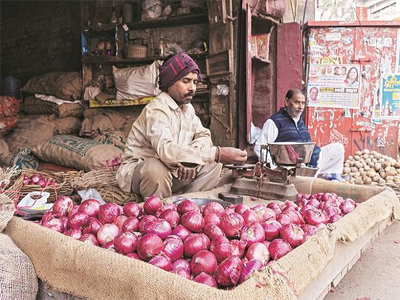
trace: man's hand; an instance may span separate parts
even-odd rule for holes
[[[230,164],[245,163],[247,159],[247,151],[245,150],[241,150],[236,148],[230,147],[221,147],[220,150],[220,162],[224,164]]]
[[[177,178],[182,181],[186,181],[195,179],[195,178],[197,174],[197,168],[189,168],[182,166],[181,165],[178,169],[178,176]]]

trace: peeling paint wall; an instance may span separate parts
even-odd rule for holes
[[[341,61],[341,64],[356,64],[360,65],[362,77],[361,86],[360,109],[326,108],[307,108],[307,121],[312,138],[318,145],[323,146],[333,142],[340,142],[345,146],[346,156],[353,155],[356,151],[364,149],[374,150],[397,159],[398,149],[398,121],[391,121],[383,120],[381,124],[372,122],[372,114],[374,99],[377,94],[380,82],[380,74],[385,72],[394,73],[396,61],[397,33],[400,26],[372,26],[364,27],[354,26],[350,27],[314,26],[315,22],[308,30],[306,34],[307,48],[307,61],[313,64],[320,63],[322,58],[330,58]]]

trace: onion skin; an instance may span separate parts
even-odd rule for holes
[[[292,250],[292,248],[289,243],[286,242],[281,239],[274,239],[270,244],[268,248],[269,251],[272,259],[277,260],[282,257],[288,253]]]
[[[99,244],[98,240],[97,240],[96,236],[90,233],[84,233],[79,240],[80,241],[85,242],[83,243],[88,243],[95,246],[98,246]]]
[[[259,260],[262,264],[263,265],[264,265],[268,262],[270,258],[270,254],[268,249],[266,245],[263,243],[255,243],[249,247],[247,253],[246,252],[246,257],[249,261],[255,259]]]
[[[216,270],[214,278],[215,278],[217,282],[220,286],[225,287],[235,286],[238,282],[239,281],[243,266],[241,259],[236,256],[230,256],[222,262],[219,265]]]
[[[132,253],[136,251],[136,250],[138,239],[135,235],[129,232],[127,233],[123,233],[116,237],[114,241],[114,247],[117,252],[124,254]]]
[[[187,238],[184,242],[184,253],[185,257],[191,257],[201,250],[206,250],[209,248],[210,244],[210,239],[204,234],[193,234]]]
[[[349,199],[345,199],[340,205],[339,207],[343,214],[345,215],[349,213],[355,209],[356,205],[356,204],[353,200]]]
[[[151,197],[149,197],[145,202],[143,206],[145,213],[149,215],[155,215],[158,210],[163,206],[163,202],[162,201],[159,197],[153,196]]]
[[[103,245],[108,242],[113,241],[120,233],[118,226],[112,223],[107,223],[109,224],[105,224],[100,227],[97,233],[97,238],[100,244]]]
[[[179,268],[177,269],[172,269],[170,272],[185,278],[190,280],[191,278],[191,277],[190,273],[184,270],[184,269]]]
[[[214,224],[219,225],[221,221],[217,214],[213,213],[210,213],[204,216],[205,225],[207,225],[205,226],[212,224]]]
[[[217,288],[217,283],[213,277],[205,273],[200,273],[199,275],[194,278],[193,279],[194,282],[201,283],[211,287]]]
[[[255,222],[259,222],[259,219],[257,215],[253,210],[249,209],[248,209],[241,214],[245,222],[245,224],[247,224]]]
[[[181,224],[193,232],[197,233],[202,232],[205,226],[205,222],[203,216],[198,212],[194,210],[193,210],[183,214],[181,218]]]
[[[127,254],[126,255],[126,256],[134,259],[140,260],[140,258],[137,253],[129,253]]]
[[[163,246],[163,254],[164,254],[170,258],[172,262],[174,262],[179,259],[183,258],[183,253],[184,245],[182,241],[179,237],[175,236],[171,236],[166,239],[165,240]]]
[[[138,231],[139,227],[139,220],[135,217],[128,217],[125,221],[122,226],[122,231],[125,232],[133,232],[131,233]]]
[[[240,276],[239,283],[242,283],[248,279],[252,274],[260,269],[263,265],[263,264],[260,260],[256,259],[251,259],[253,260],[248,261],[243,264],[243,267],[242,272]]]
[[[279,237],[280,235],[280,231],[282,227],[282,226],[278,221],[274,220],[270,220],[262,224],[263,230],[264,228],[265,240],[270,241],[271,241]]]
[[[192,233],[191,231],[182,225],[178,225],[177,228],[176,226],[172,232],[172,234],[177,236],[184,242]]]
[[[77,212],[70,217],[68,218],[67,227],[69,229],[82,229],[84,225],[85,225],[89,218],[89,217],[87,214],[79,212]]]
[[[64,229],[64,225],[61,219],[55,218],[45,222],[42,222],[42,226],[43,226],[50,229],[58,232],[63,233]]]
[[[100,202],[94,199],[88,199],[81,203],[81,204],[78,209],[79,213],[80,212],[86,213],[90,217],[97,217],[99,210],[100,206],[101,206]]]
[[[155,213],[155,217],[160,218],[161,214],[166,211],[169,210],[177,211],[177,209],[175,205],[173,204],[167,204],[163,206]]]
[[[170,224],[171,228],[174,228],[179,224],[180,216],[178,212],[174,210],[169,209],[161,213],[160,218],[165,220]]]
[[[123,213],[128,217],[134,217],[138,218],[142,213],[142,208],[134,202],[127,202],[123,207]]]
[[[85,224],[83,231],[83,233],[91,233],[95,235],[97,234],[97,232],[102,225],[101,223],[98,219],[94,217],[90,217]]]
[[[227,237],[231,238],[238,237],[245,223],[245,222],[242,216],[234,212],[230,214],[223,216],[221,220],[220,227],[226,235]]]
[[[210,245],[210,250],[216,257],[218,261],[219,262],[220,262],[232,255],[232,249],[231,245],[229,241],[226,237],[222,236],[213,239]]]
[[[216,202],[211,202],[207,204],[203,207],[203,215],[206,216],[207,214],[214,213],[219,217],[222,217],[224,213],[224,207],[220,204]]]
[[[127,219],[128,218],[124,215],[120,215],[120,217],[119,215],[113,223],[118,226],[121,231],[122,231],[122,228],[124,223]]]
[[[148,263],[158,267],[166,271],[171,271],[172,269],[172,263],[169,257],[166,256],[162,254],[161,254],[152,258]]]
[[[225,236],[224,232],[222,230],[218,225],[214,224],[207,224],[204,230],[204,234],[205,234],[212,240],[217,237],[221,236]]]
[[[242,241],[246,244],[246,248],[253,244],[257,242],[263,242],[265,238],[265,235],[263,227],[258,223],[253,222],[253,223],[248,224],[243,227],[241,232],[240,239]]]
[[[117,204],[113,203],[107,203],[100,206],[98,214],[98,218],[102,224],[113,223],[121,213],[121,209]]]
[[[304,218],[307,224],[317,226],[320,224],[329,222],[328,221],[326,214],[317,209],[309,209],[304,212]]]
[[[78,229],[70,229],[66,231],[63,234],[71,237],[78,240],[80,239],[82,235],[82,231]]]
[[[160,238],[164,240],[166,238],[170,235],[171,235],[172,231],[170,224],[165,220],[163,219],[155,219],[157,220],[147,222],[145,227],[144,228],[144,234],[155,234],[159,236]]]
[[[53,214],[60,218],[63,217],[67,216],[68,214],[72,209],[74,205],[72,199],[66,196],[60,196],[55,202],[52,208]]]
[[[193,201],[189,199],[185,199],[187,200],[184,200],[177,205],[177,212],[181,215],[182,215],[190,211],[195,211],[199,212],[200,210],[199,206]]]
[[[163,249],[163,242],[161,238],[154,234],[147,234],[140,238],[137,245],[137,252],[140,258],[145,261],[148,261],[160,253]]]
[[[281,238],[288,243],[289,243],[292,248],[294,248],[304,243],[305,240],[305,236],[304,232],[299,225],[293,224],[287,224],[282,227],[281,232]]]
[[[155,216],[151,215],[147,215],[140,219],[139,226],[139,231],[143,234],[145,233],[145,229],[147,222],[153,222],[157,220],[157,218]]]
[[[203,250],[196,253],[191,260],[190,266],[191,266],[192,273],[195,277],[196,276],[203,272],[207,274],[212,275],[216,269],[217,265],[217,260],[215,256],[212,252],[205,250]]]
[[[179,259],[175,261],[174,261],[172,265],[172,270],[178,269],[182,269],[189,273],[191,272],[190,263],[188,260],[183,259]]]
[[[233,240],[230,241],[231,249],[231,255],[232,255],[236,256],[240,258],[244,258],[243,257],[245,253],[246,243],[242,241],[233,239]]]
[[[243,213],[251,208],[248,208],[250,207],[245,204],[239,203],[241,204],[237,204],[235,207],[235,212],[243,216]]]

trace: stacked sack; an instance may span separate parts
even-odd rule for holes
[[[16,125],[18,121],[18,114],[20,107],[19,101],[15,98],[10,96],[1,96],[0,99],[0,135],[5,135],[9,133]]]

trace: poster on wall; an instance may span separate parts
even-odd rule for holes
[[[396,58],[396,62],[395,73],[399,73],[400,71],[400,65],[399,67],[400,63],[400,29],[398,29],[397,34],[397,41]]]
[[[400,74],[385,74],[387,75],[382,75],[381,80],[380,95],[378,105],[379,105],[380,119],[395,119],[400,120]]]
[[[331,65],[333,64],[310,64],[308,70],[307,93],[307,101],[309,107],[323,107],[346,108],[353,108],[358,109],[360,104],[360,84],[361,80],[360,75],[360,66],[351,64]]]

